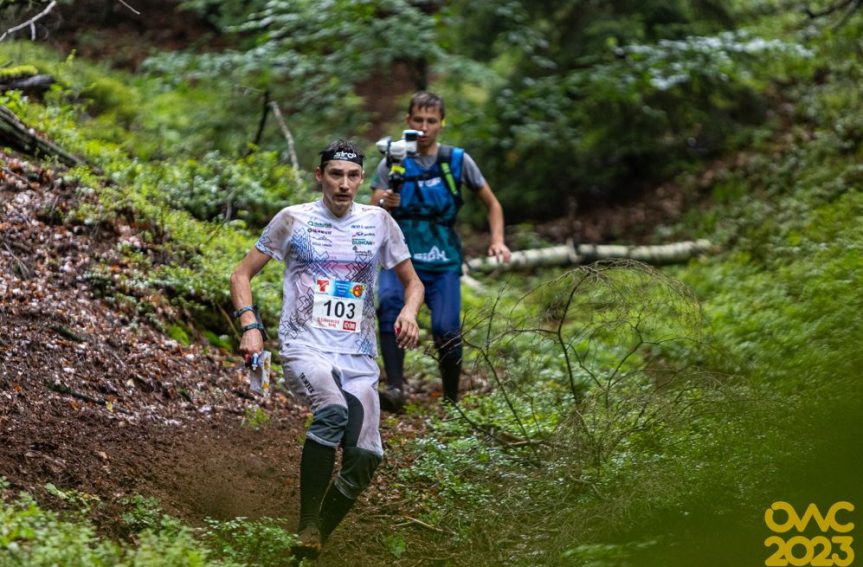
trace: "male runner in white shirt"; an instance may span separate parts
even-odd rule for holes
[[[245,355],[263,351],[263,338],[252,307],[251,280],[271,258],[284,263],[283,304],[279,328],[280,352],[287,383],[307,399],[313,414],[304,445],[300,469],[300,514],[298,532],[300,543],[294,551],[296,557],[317,557],[322,545],[369,483],[384,454],[379,431],[378,366],[376,360],[376,325],[374,300],[379,267],[392,268],[405,287],[405,305],[393,326],[401,348],[415,348],[419,334],[416,315],[423,301],[424,289],[413,268],[404,237],[396,222],[384,209],[353,202],[363,178],[362,155],[354,144],[338,139],[321,152],[321,161],[314,174],[323,191],[322,200],[285,208],[272,219],[253,248],[231,275],[231,296],[243,329],[240,350]],[[342,446],[342,466],[331,483],[337,449]]]

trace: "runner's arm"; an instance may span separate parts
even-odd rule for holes
[[[370,203],[375,206],[382,206],[385,210],[392,211],[400,206],[400,194],[392,191],[389,185],[388,177],[389,171],[386,165],[386,160],[382,160],[376,169],[371,185],[372,191],[371,199]]]
[[[379,188],[372,188],[371,204],[377,206],[381,206],[389,211],[399,207],[400,203],[400,194],[396,193],[389,189]]]
[[[504,262],[509,262],[511,257],[511,253],[504,240],[504,219],[503,210],[499,202],[487,182],[477,191],[477,195],[487,209],[488,213],[488,220],[491,236],[487,255],[496,257]]]
[[[424,287],[416,273],[411,261],[407,259],[396,265],[393,269],[403,286],[405,291],[404,295],[405,299],[404,305],[395,322],[395,329],[398,345],[402,348],[413,348],[418,345],[419,329],[416,318],[424,298]]]
[[[271,258],[253,247],[240,263],[230,277],[230,288],[233,307],[238,310],[245,306],[253,305],[251,286],[251,280]],[[263,337],[260,331],[256,332],[252,329],[242,334],[239,350],[244,355],[263,351]],[[247,311],[240,315],[239,324],[242,327],[256,322],[255,314],[251,311]]]

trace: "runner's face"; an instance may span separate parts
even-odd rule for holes
[[[437,138],[442,128],[442,119],[439,107],[422,107],[424,108],[413,107],[410,114],[406,118],[407,123],[410,128],[423,131],[424,135],[420,137],[417,142],[418,150],[421,154],[434,149],[437,142]]]
[[[316,180],[321,184],[323,195],[323,202],[332,213],[338,217],[344,216],[350,208],[363,179],[363,170],[361,166],[353,162],[340,160],[332,160],[324,164],[323,172],[320,167],[316,168]]]

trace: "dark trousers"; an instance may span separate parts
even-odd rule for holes
[[[458,394],[458,386],[462,357],[461,324],[461,301],[460,274],[456,271],[441,272],[421,270],[416,271],[425,288],[425,303],[431,311],[432,335],[439,354],[439,363],[444,384],[444,396],[451,401],[456,401]],[[404,304],[404,288],[393,270],[382,270],[379,277],[379,298],[378,315],[381,337],[381,347],[388,386],[403,388],[403,362],[404,352],[395,347],[394,327],[395,321]]]

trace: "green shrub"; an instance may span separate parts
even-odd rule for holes
[[[207,560],[208,552],[194,540],[189,530],[176,524],[169,530],[153,530],[151,525],[139,525],[144,529],[136,545],[114,542],[99,536],[91,523],[79,516],[67,520],[57,513],[41,509],[32,497],[23,493],[12,501],[7,498],[0,500],[0,565],[25,565],[37,567],[76,566],[134,567],[228,565],[224,563],[214,563]],[[55,487],[48,492],[66,501],[80,501],[81,495],[74,491],[60,490]],[[0,480],[0,496],[5,490],[5,481]]]
[[[110,77],[98,77],[80,91],[80,95],[85,101],[85,106],[88,111],[96,115],[108,115],[109,120],[118,122],[127,128],[137,116],[140,105],[136,91],[120,80]]]
[[[254,520],[243,518],[237,518],[233,520],[223,522],[208,520],[203,535],[203,539],[218,558],[229,563],[235,562],[253,566],[257,565],[265,566],[282,564],[290,554],[291,547],[296,544],[296,537],[283,527],[283,522],[269,518]]]

